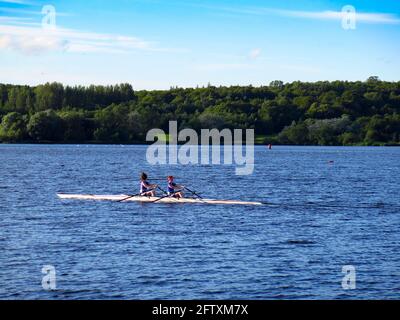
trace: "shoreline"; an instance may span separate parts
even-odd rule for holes
[[[0,145],[107,145],[116,146],[121,145],[128,146],[143,145],[148,146],[153,145],[153,143],[137,142],[128,143],[104,142],[93,142],[89,141],[79,142],[61,142],[63,141],[55,142],[44,141],[42,142],[33,142],[23,141],[21,142],[0,142]],[[363,144],[343,145],[307,145],[285,144],[273,144],[271,148],[278,147],[400,147],[400,144],[386,144],[382,143],[382,144],[367,145]],[[268,147],[268,144],[258,143],[254,143],[254,146],[261,146]],[[171,144],[174,145],[182,146],[186,143],[179,143],[177,144]],[[168,147],[169,142],[164,144]],[[202,144],[197,144],[197,146],[202,146]],[[214,145],[207,145],[211,147]],[[245,143],[241,145],[246,145]],[[222,147],[225,145],[221,145]]]

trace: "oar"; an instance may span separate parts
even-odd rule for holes
[[[186,187],[183,188],[190,192],[194,195],[201,199],[204,199],[202,197],[195,192]]]
[[[190,192],[195,196],[198,198],[194,198],[198,200],[200,199],[200,201],[204,202],[204,201],[203,197],[198,194],[195,192],[191,190],[186,187],[183,188]]]
[[[157,202],[163,199],[172,196],[168,194],[164,196],[157,199],[151,202],[153,203]]]
[[[181,191],[182,190],[172,192],[170,193],[169,194],[160,188],[160,190],[164,192],[166,195],[157,199],[151,202],[153,203],[157,202],[165,198],[170,197],[174,194]]]
[[[162,189],[158,186],[156,187],[165,194],[168,195],[168,193],[164,190]]]
[[[136,196],[140,196],[144,193],[146,193],[150,191],[155,190],[153,189],[145,192],[132,195],[125,198],[117,201],[118,202],[122,202],[129,199],[134,197]],[[162,189],[158,186],[156,187],[165,194],[167,195],[167,192]]]
[[[123,199],[116,201],[118,202],[122,202],[128,199],[133,198],[133,197],[142,195],[142,193],[137,193],[139,194],[135,194],[127,197]]]
[[[123,199],[116,201],[118,202],[122,202],[129,199],[134,197],[136,196],[140,196],[144,194],[153,190],[155,189],[151,189],[145,192],[143,192],[129,196]]]

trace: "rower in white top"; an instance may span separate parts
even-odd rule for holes
[[[141,174],[140,181],[140,195],[144,196],[153,197],[155,196],[155,189],[159,186],[156,184],[150,184],[148,181],[148,177],[146,173],[142,172]]]

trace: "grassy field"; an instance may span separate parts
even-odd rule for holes
[[[271,143],[274,141],[274,137],[269,136],[265,135],[257,135],[256,134],[254,143],[257,145],[261,145]],[[164,142],[169,143],[170,139],[170,135],[168,134],[162,135],[162,134],[158,136],[157,135],[158,140]]]
[[[169,143],[170,139],[170,135],[168,134],[161,134],[157,136],[158,140],[159,141]]]

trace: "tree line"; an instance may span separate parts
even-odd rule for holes
[[[260,143],[290,144],[297,145],[400,145],[400,82],[385,82],[376,77],[371,77],[365,81],[350,82],[346,81],[323,81],[312,83],[300,82],[284,83],[280,81],[273,81],[269,85],[260,87],[246,86],[217,87],[210,85],[206,87],[188,88],[171,88],[170,90],[134,91],[130,84],[122,84],[111,86],[65,86],[59,83],[48,83],[36,86],[27,86],[0,84],[0,142],[105,143],[144,143],[148,129],[158,128],[168,131],[168,121],[177,120],[181,128],[191,128],[198,131],[204,128],[254,129]]]

